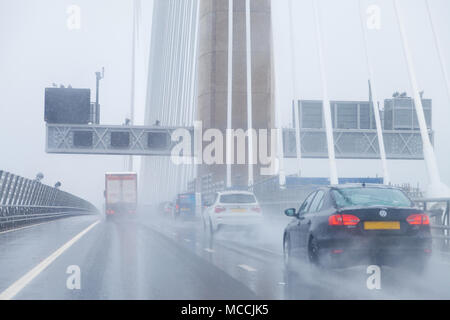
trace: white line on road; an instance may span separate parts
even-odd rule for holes
[[[207,248],[203,249],[207,252],[211,253],[216,252],[214,250],[209,248]]]
[[[0,234],[4,234],[12,232],[17,231],[24,229],[26,229],[34,227],[41,225],[47,224],[55,221],[50,221],[48,222],[40,223],[26,226],[12,229],[0,232]]]
[[[191,243],[191,240],[186,238],[185,240],[184,238],[184,241],[189,243],[190,241]]]
[[[255,272],[258,270],[252,267],[244,264],[242,264],[237,266],[249,272]]]
[[[37,276],[44,270],[63,253],[88,232],[100,222],[100,220],[93,223],[70,240],[54,252],[48,257],[15,282],[0,294],[0,300],[10,300],[16,295]]]

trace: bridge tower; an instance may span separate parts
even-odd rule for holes
[[[197,120],[203,121],[203,130],[210,128],[220,129],[225,137],[225,131],[227,127],[228,60],[229,14],[229,0],[200,0],[199,17],[198,76]],[[251,29],[252,120],[253,128],[257,130],[274,128],[274,111],[272,89],[272,73],[271,8],[271,0],[250,0]],[[246,1],[233,0],[233,22],[232,105],[232,128],[247,131],[247,71],[246,13],[245,9]],[[199,167],[198,176],[212,175],[213,182],[226,181],[226,164],[220,165],[203,165]],[[232,164],[231,169],[232,185],[247,185],[248,177],[248,164]],[[253,168],[255,182],[261,179],[259,167],[257,163]],[[248,163],[248,153],[246,148],[246,163]],[[258,159],[253,160],[258,163]]]

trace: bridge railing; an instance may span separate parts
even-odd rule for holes
[[[48,186],[36,180],[29,179],[4,171],[0,171],[0,227],[5,227],[13,224],[53,218],[79,214],[85,214],[97,212],[97,209],[91,203],[73,195],[53,187]]]
[[[450,198],[418,198],[413,200],[416,204],[429,214],[432,231],[433,241],[434,239],[434,245],[442,251],[446,252],[450,252]]]

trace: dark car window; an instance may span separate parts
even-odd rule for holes
[[[357,206],[375,206],[379,205],[383,206],[402,207],[411,207],[414,205],[410,200],[402,191],[397,189],[383,188],[359,187],[353,188],[332,189],[332,194],[336,202],[337,208]]]
[[[220,199],[220,203],[232,203],[230,204],[236,203],[240,203],[244,204],[249,203],[255,203],[256,201],[255,197],[251,194],[242,194],[236,193],[238,194],[227,194],[221,195]]]
[[[299,210],[299,215],[304,214],[308,212],[311,204],[313,200],[316,193],[317,192],[314,192],[310,194],[302,204]]]
[[[316,212],[320,211],[321,207],[323,203],[324,195],[325,194],[323,190],[319,190],[314,198],[308,211],[309,212]]]

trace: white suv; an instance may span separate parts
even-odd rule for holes
[[[207,203],[207,207],[203,212],[202,216],[204,224],[212,233],[216,232],[221,226],[232,226],[237,227],[241,226],[246,227],[258,227],[262,222],[262,218],[261,209],[257,200],[253,193],[245,191],[222,191],[214,194],[213,199]]]

